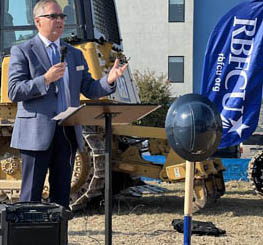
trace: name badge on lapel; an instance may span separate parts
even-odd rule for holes
[[[84,70],[84,65],[79,65],[81,66],[76,66],[76,71],[80,71]]]

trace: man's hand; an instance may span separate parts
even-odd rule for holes
[[[122,75],[127,68],[128,66],[128,64],[126,64],[123,66],[119,67],[119,59],[116,59],[114,64],[108,75],[108,79],[107,80],[108,84],[111,84],[115,82],[115,80],[117,80],[121,75],[122,77]]]
[[[62,62],[64,63],[59,63],[52,66],[44,75],[46,85],[48,85],[58,80],[64,76],[65,69],[66,67],[66,63]]]

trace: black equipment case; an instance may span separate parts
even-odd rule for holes
[[[71,213],[61,206],[54,203],[49,203],[19,202],[21,203],[9,204],[0,204],[0,218],[1,222],[0,233],[0,245],[67,245],[67,227],[69,218]]]

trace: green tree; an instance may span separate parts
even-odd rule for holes
[[[152,71],[147,70],[143,74],[136,70],[133,77],[136,82],[139,89],[139,96],[142,104],[148,104],[148,103],[161,105],[162,107],[146,116],[141,120],[135,123],[138,125],[144,126],[163,127],[165,126],[165,120],[167,112],[168,111],[171,99],[170,88],[170,83],[167,78],[163,74],[158,76]]]

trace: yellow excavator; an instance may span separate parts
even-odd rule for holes
[[[112,147],[113,182],[113,192],[117,192],[129,186],[136,185],[136,180],[143,176],[171,183],[176,187],[176,183],[184,181],[185,177],[185,161],[176,154],[168,144],[164,128],[148,127],[113,124]],[[37,34],[31,10],[38,0],[1,0],[0,5],[1,16],[0,33],[1,94],[0,107],[0,202],[8,203],[17,201],[20,193],[21,177],[21,160],[18,151],[9,147],[14,122],[16,114],[16,104],[11,102],[7,97],[9,56],[11,46],[25,41]],[[110,70],[116,57],[120,59],[120,63],[128,63],[123,50],[115,4],[114,0],[57,0],[67,17],[65,23],[65,31],[63,35],[64,40],[82,51],[88,63],[91,74],[96,79],[100,78]],[[77,153],[72,181],[71,198],[71,205],[73,209],[85,205],[95,197],[103,196],[104,192],[104,128],[96,126],[85,126],[83,130],[83,139],[85,143],[85,151]],[[223,175],[224,167],[220,159],[212,159],[195,163],[194,194],[194,211],[204,207],[210,197],[214,201],[224,194],[225,190]],[[132,77],[129,67],[123,76],[118,80],[116,92],[110,96],[100,99],[107,102],[140,103],[139,92],[135,82]],[[160,155],[165,156],[165,164],[155,164],[143,158],[142,142],[147,140],[147,151],[152,155]],[[43,193],[43,199],[48,199],[49,189],[47,181]],[[82,95],[80,99],[82,103],[86,103],[87,99]]]

